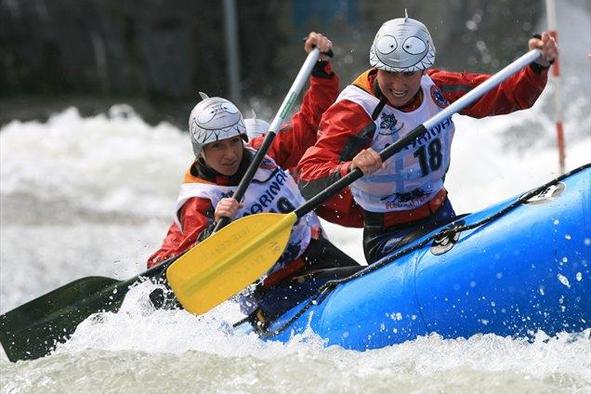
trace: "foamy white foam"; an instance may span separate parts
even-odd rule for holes
[[[444,339],[436,334],[418,338],[414,341],[360,353],[333,346],[325,349],[323,340],[311,332],[297,335],[290,341],[286,343],[260,341],[256,335],[235,335],[227,320],[228,316],[239,316],[236,304],[225,303],[206,315],[197,317],[181,310],[154,310],[147,295],[158,286],[147,282],[132,289],[118,313],[106,313],[94,315],[80,325],[70,341],[59,346],[54,355],[83,353],[92,350],[106,350],[112,352],[138,351],[153,354],[180,354],[196,352],[202,356],[219,356],[230,359],[241,358],[253,358],[263,363],[275,363],[278,359],[293,358],[301,361],[314,360],[326,363],[336,363],[336,368],[350,371],[357,377],[376,377],[382,374],[400,373],[426,377],[458,370],[472,370],[482,372],[515,373],[535,378],[563,374],[591,383],[589,373],[590,361],[585,356],[589,350],[589,330],[579,334],[560,334],[552,338],[539,331],[534,341],[489,335],[476,335],[470,338]]]
[[[180,183],[184,169],[190,164],[192,157],[188,136],[169,124],[162,123],[154,127],[147,124],[126,106],[113,106],[109,116],[101,115],[89,118],[82,118],[74,107],[51,117],[47,123],[14,121],[3,127],[0,133],[2,162],[0,170],[3,195],[18,194],[32,195],[43,201],[64,200],[74,205],[101,212],[118,212],[150,216],[157,215],[169,215],[174,203],[174,194]]]
[[[120,312],[97,315],[82,323],[70,341],[58,347],[55,355],[36,361],[11,364],[0,358],[2,390],[6,392],[36,391],[41,388],[56,391],[138,391],[138,381],[154,391],[178,391],[188,387],[205,392],[275,392],[279,383],[284,391],[452,392],[495,391],[520,392],[588,391],[591,386],[589,347],[589,331],[578,336],[560,335],[549,340],[541,333],[533,343],[490,335],[450,340],[433,335],[393,347],[360,353],[333,347],[324,350],[322,340],[308,332],[285,344],[263,342],[254,336],[232,335],[228,325],[240,317],[235,304],[225,303],[206,316],[196,317],[185,312],[154,310],[147,302],[147,295],[154,285],[145,284],[131,290]],[[145,259],[159,244],[170,222],[182,174],[193,158],[187,134],[168,124],[149,126],[127,107],[115,106],[109,114],[84,118],[73,108],[52,116],[47,123],[14,121],[0,129],[0,173],[3,222],[0,228],[0,312],[5,311],[76,278],[91,275],[108,275],[126,279],[143,270]],[[533,109],[509,115],[476,120],[455,115],[457,129],[446,186],[457,213],[475,211],[536,186],[559,175],[550,88]],[[589,34],[581,34],[580,26],[589,27],[589,16],[572,5],[561,10],[571,22],[561,32],[563,47],[572,49],[562,58],[567,171],[591,160],[591,120],[588,50]],[[337,245],[362,263],[361,231],[325,223],[329,235]],[[302,383],[302,375],[312,382],[309,387]]]

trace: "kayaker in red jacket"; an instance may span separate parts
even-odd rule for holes
[[[435,49],[430,35],[424,24],[407,16],[385,22],[377,33],[370,50],[370,63],[372,68],[362,74],[340,94],[336,102],[323,114],[316,143],[306,151],[297,168],[300,187],[305,198],[311,197],[348,173],[351,168],[359,167],[365,175],[352,184],[349,189],[324,203],[324,211],[332,211],[332,217],[355,219],[351,226],[364,227],[364,252],[368,263],[372,263],[420,235],[452,220],[455,215],[443,184],[450,161],[450,150],[455,128],[451,117],[438,124],[406,148],[382,164],[378,152],[393,143],[491,76],[487,74],[450,72],[432,68],[435,58]],[[460,113],[477,118],[508,113],[531,107],[546,86],[548,68],[558,54],[556,42],[545,32],[542,36],[529,40],[529,49],[542,48],[543,57],[511,77]]]
[[[223,216],[233,218],[261,212],[289,212],[305,202],[291,175],[282,168],[294,168],[307,147],[315,143],[317,127],[322,113],[336,98],[338,91],[338,79],[324,54],[313,70],[309,88],[304,98],[300,111],[276,135],[266,157],[262,162],[241,203],[231,198],[265,136],[256,137],[245,146],[244,141],[248,141],[243,118],[239,110],[230,101],[217,97],[205,97],[192,111],[189,121],[189,130],[196,159],[186,172],[177,203],[174,222],[171,226],[161,248],[150,257],[147,263],[149,269],[170,257],[179,255],[210,235],[217,221]],[[313,212],[296,222],[293,228],[288,246],[279,260],[269,272],[261,287],[270,288],[296,275],[326,267],[359,266],[356,262],[334,246],[323,236],[318,218]],[[305,51],[310,52],[315,45],[323,53],[329,50],[333,44],[319,33],[311,33],[305,43]],[[242,294],[241,303],[244,313],[249,314],[258,306],[257,294]]]
[[[339,84],[338,76],[332,71],[331,64],[328,57],[322,54],[320,60],[314,67],[310,81],[310,85],[303,99],[300,110],[292,117],[291,121],[284,124],[276,135],[267,154],[275,160],[277,164],[286,169],[295,167],[302,155],[308,147],[313,145],[316,140],[318,125],[323,112],[334,102],[338,94]],[[200,213],[208,210],[208,203],[196,198],[190,198],[175,212],[183,227],[182,232],[177,223],[172,223],[160,249],[148,258],[147,267],[151,268],[167,258],[181,254],[194,245],[199,235],[212,224],[213,216]],[[321,51],[332,49],[332,42],[319,33],[310,33],[304,45],[306,52],[310,52],[317,45]],[[261,146],[264,139],[264,133],[249,141],[249,146],[255,149]],[[199,160],[197,160],[185,174],[185,179],[191,179],[191,170]],[[237,184],[243,174],[238,174],[233,181]]]

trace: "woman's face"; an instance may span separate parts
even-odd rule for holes
[[[390,72],[382,70],[378,70],[377,75],[377,79],[380,89],[393,107],[401,107],[409,103],[417,93],[420,87],[421,78],[423,74],[423,71],[406,72]]]
[[[204,145],[202,155],[207,166],[224,175],[231,176],[235,174],[238,170],[242,159],[244,146],[243,145],[243,139],[238,135],[234,136],[234,137],[214,142]]]

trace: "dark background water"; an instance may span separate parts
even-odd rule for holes
[[[131,104],[150,124],[165,120],[183,127],[200,91],[233,99],[226,72],[227,60],[224,27],[224,2],[211,0],[134,0],[130,1],[110,0],[7,0],[0,3],[0,126],[13,119],[45,119],[52,113],[73,105],[86,115],[104,112],[116,101]],[[309,31],[320,31],[334,41],[334,66],[341,77],[343,86],[368,67],[368,49],[379,26],[388,19],[403,16],[405,6],[410,16],[423,21],[429,28],[437,48],[436,66],[453,70],[492,72],[527,49],[527,40],[544,14],[542,0],[459,0],[408,2],[385,0],[370,1],[346,0],[250,0],[236,1],[238,38],[240,97],[238,105],[244,111],[254,108],[268,118],[273,115],[265,112],[275,108],[289,87],[304,59],[302,39]]]

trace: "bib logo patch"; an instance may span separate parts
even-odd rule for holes
[[[380,135],[392,135],[397,133],[405,126],[403,122],[398,128],[398,123],[399,123],[394,114],[382,113],[380,123],[380,131],[377,133]]]
[[[449,104],[449,103],[445,98],[437,86],[433,85],[432,85],[430,89],[431,98],[436,104],[438,106],[441,108],[446,108]]]
[[[266,158],[264,158],[261,163],[259,167],[260,168],[267,170],[273,170],[277,167],[276,166],[273,161],[270,160]]]

